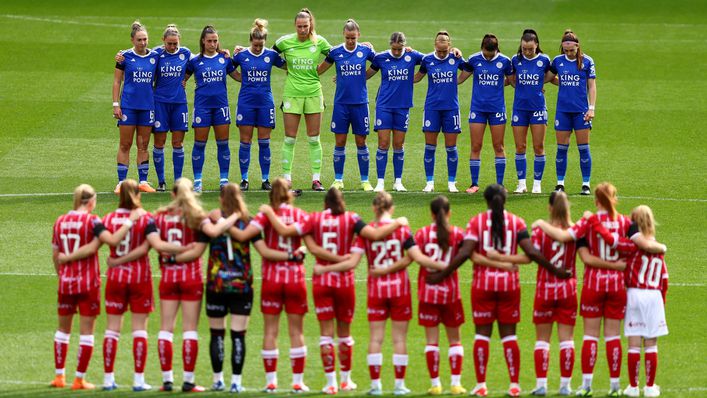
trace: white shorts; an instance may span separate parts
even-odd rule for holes
[[[660,290],[655,290],[629,288],[627,291],[627,303],[624,327],[624,332],[625,336],[639,336],[647,338],[654,338],[668,334],[668,330],[665,315],[664,305]]]

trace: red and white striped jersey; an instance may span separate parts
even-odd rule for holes
[[[542,266],[538,266],[536,290],[536,296],[545,300],[561,300],[576,295],[576,288],[577,284],[576,273],[576,251],[578,243],[573,241],[566,243],[553,240],[540,228],[534,228],[532,235],[532,241],[536,249],[540,251],[543,255],[551,263],[558,268],[562,268],[570,271],[572,276],[567,279],[560,279]]]
[[[348,211],[334,216],[328,208],[322,212],[315,212],[310,214],[308,220],[303,230],[303,234],[311,234],[316,243],[323,248],[328,251],[341,256],[348,254],[354,239],[356,233],[360,231],[360,225],[365,225],[358,214]],[[327,272],[323,274],[313,276],[313,285],[319,285],[337,288],[350,287],[354,285],[354,270],[342,272]],[[326,266],[331,264],[331,262],[317,258],[315,263]]]
[[[267,246],[271,249],[286,252],[293,252],[301,246],[301,236],[308,219],[307,213],[300,209],[287,204],[282,204],[278,209],[274,209],[276,214],[283,223],[287,225],[294,224],[300,236],[290,237],[281,237],[272,226],[267,216],[263,213],[259,213],[249,222],[264,233],[264,240]],[[274,262],[262,257],[262,276],[264,282],[268,281],[278,283],[301,283],[305,277],[304,263],[291,261],[286,261]]]
[[[449,248],[443,253],[437,242],[437,228],[436,224],[431,224],[417,231],[415,235],[415,242],[422,252],[433,260],[449,264],[451,259],[455,257],[464,238],[464,233],[462,229],[452,225],[449,235]],[[438,284],[428,284],[425,278],[431,273],[426,267],[421,267],[418,279],[418,297],[420,302],[435,304],[447,304],[455,302],[460,299],[458,275],[456,270]]]
[[[464,240],[472,240],[477,242],[475,251],[485,256],[488,250],[495,250],[500,253],[509,255],[518,254],[518,241],[529,237],[528,232],[523,219],[508,211],[504,211],[505,238],[503,242],[503,247],[494,247],[491,231],[491,209],[472,217],[466,227]],[[506,292],[521,289],[517,271],[504,271],[497,268],[474,264],[474,277],[471,288],[485,291]]]
[[[409,226],[402,226],[382,240],[378,241],[370,241],[358,235],[350,251],[361,253],[365,252],[367,259],[369,270],[391,267],[396,262],[401,259],[405,250],[415,245]],[[375,298],[386,298],[403,297],[410,294],[410,284],[407,269],[403,269],[396,272],[378,277],[368,275],[367,281],[368,297]],[[372,227],[377,228],[393,221],[387,218],[386,220],[369,223]]]
[[[651,254],[639,249],[634,245],[635,250],[630,253],[627,262],[627,266],[625,270],[626,282],[627,288],[634,288],[641,289],[667,291],[668,285],[668,275],[667,266],[664,259],[664,254]]]
[[[619,260],[620,253],[618,249],[612,247],[604,241],[600,235],[592,230],[591,224],[588,220],[583,218],[568,230],[574,239],[578,240],[582,238],[586,239],[589,250],[592,255],[609,262],[615,262]],[[614,292],[624,290],[625,288],[623,271],[600,268],[585,265],[585,269],[583,281],[584,285],[589,289],[600,292]],[[619,214],[612,220],[606,211],[598,211],[595,215],[604,228],[611,233],[620,236],[626,236],[631,223],[630,217]]]
[[[71,210],[66,214],[59,216],[55,223],[53,228],[52,247],[67,255],[77,250],[81,247],[89,243],[105,229],[99,217],[93,214]],[[58,287],[59,293],[69,295],[85,293],[100,286],[100,275],[98,253],[76,261],[68,262],[59,266],[59,283]]]
[[[180,246],[185,246],[197,242],[207,243],[210,239],[199,231],[192,229],[187,226],[186,221],[181,214],[177,213],[163,212],[157,212],[154,217],[154,221],[162,240]],[[164,262],[162,256],[160,256],[161,277],[164,282],[170,283],[202,281],[202,270],[201,272],[202,261],[201,257],[186,263],[180,263],[172,264]],[[210,222],[208,218],[205,218],[202,223]]]
[[[155,232],[156,228],[153,216],[149,212],[141,217],[135,222],[126,236],[117,246],[110,248],[110,257],[116,258],[123,256],[136,249],[145,242],[148,231],[148,226],[150,231]],[[143,283],[151,280],[151,271],[150,267],[149,256],[147,255],[133,261],[113,267],[109,267],[107,271],[107,279],[113,281],[123,283]],[[104,216],[103,223],[107,230],[113,233],[119,230],[129,217],[131,211],[128,209],[118,208],[117,210]]]

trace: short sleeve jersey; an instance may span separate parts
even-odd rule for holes
[[[270,108],[274,107],[274,101],[271,86],[271,75],[273,67],[279,68],[283,66],[285,62],[278,53],[268,48],[263,48],[262,52],[256,56],[248,49],[244,50],[233,56],[233,62],[236,67],[240,67],[242,76],[242,80],[238,98],[238,105],[247,108]]]
[[[190,59],[187,65],[187,74],[193,74],[196,84],[194,103],[195,109],[201,109],[220,108],[228,106],[227,82],[228,75],[234,71],[235,67],[231,59],[220,53],[217,53],[212,56],[203,55],[198,55]]]
[[[419,72],[427,75],[428,81],[428,87],[424,109],[427,110],[459,110],[457,82],[457,71],[463,68],[464,61],[460,58],[456,58],[450,54],[440,60],[434,52],[425,56],[421,62]]]
[[[247,242],[240,242],[231,238],[230,234],[226,233],[210,240],[206,287],[208,291],[215,293],[234,294],[232,293],[243,294],[252,292],[253,274],[250,243],[253,243],[261,239],[260,234]],[[234,226],[242,231],[249,224],[239,219]]]
[[[336,74],[336,86],[334,102],[338,104],[364,104],[368,103],[368,95],[366,83],[366,61],[372,62],[375,55],[373,50],[365,46],[359,44],[350,52],[346,47],[344,43],[331,49],[325,60],[330,64],[335,64]]]
[[[116,68],[124,71],[124,78],[120,104],[122,108],[138,110],[154,110],[154,105],[153,86],[155,79],[158,56],[157,52],[148,50],[147,54],[143,55],[138,55],[132,48],[122,53],[124,60],[116,64]]]
[[[57,218],[53,228],[52,247],[62,253],[67,255],[77,250],[81,247],[89,243],[105,229],[98,216],[84,212],[71,211]],[[86,293],[100,286],[99,260],[97,252],[85,258],[60,265],[58,273],[59,278],[58,289],[60,294],[72,295]]]
[[[443,253],[438,243],[437,234],[437,226],[433,224],[424,227],[416,232],[415,237],[415,242],[422,252],[433,260],[448,263],[457,253],[464,238],[464,233],[462,229],[452,225],[449,235],[448,248]],[[427,268],[421,267],[418,278],[418,295],[419,301],[434,304],[448,304],[458,301],[460,298],[458,274],[456,270],[450,275],[437,284],[428,284],[425,279],[430,273]]]
[[[463,68],[468,72],[473,73],[473,84],[471,105],[469,110],[480,112],[505,112],[504,85],[505,76],[510,76],[513,72],[510,59],[501,53],[497,53],[491,60],[486,59],[481,51],[470,56]]]
[[[301,42],[296,34],[289,34],[278,39],[273,47],[276,52],[280,53],[287,63],[287,75],[284,92],[284,96],[289,97],[314,97],[322,95],[320,79],[316,70],[322,56],[326,56],[329,52],[332,46],[321,36],[317,35],[315,42],[309,38]]]
[[[511,60],[515,81],[515,86],[513,108],[514,110],[529,111],[541,111],[546,110],[546,102],[543,90],[545,74],[550,68],[550,60],[548,56],[541,53],[530,59],[523,56],[514,55]]]
[[[398,108],[409,108],[413,107],[413,79],[415,72],[415,67],[420,64],[424,55],[417,51],[405,52],[399,57],[395,57],[389,50],[376,54],[371,65],[372,69],[381,71],[381,83],[377,94],[376,103],[376,107],[389,109]]]
[[[567,279],[560,279],[542,266],[538,266],[536,277],[536,296],[545,300],[561,300],[572,296],[576,294],[576,287],[577,283],[575,266],[576,262],[576,251],[578,243],[573,241],[565,243],[553,240],[540,228],[535,228],[532,233],[532,241],[535,248],[556,267],[565,269],[571,271],[571,277]]]
[[[589,79],[596,79],[595,65],[593,59],[584,53],[581,71],[578,67],[578,59],[570,60],[564,55],[557,56],[551,61],[550,71],[558,76],[559,82],[559,86],[557,100],[557,112],[581,113],[588,111],[588,92],[587,85]]]
[[[627,266],[625,271],[626,281],[626,287],[630,288],[666,291],[668,286],[668,272],[663,253],[656,254],[648,253],[639,249],[634,243],[627,259]],[[627,236],[631,238],[640,232],[636,222],[630,226]]]
[[[110,257],[116,258],[123,256],[136,249],[144,243],[148,234],[157,232],[156,226],[152,215],[148,213],[138,219],[133,225],[122,241],[116,246],[110,248]],[[107,279],[115,282],[132,284],[143,283],[151,281],[151,274],[149,257],[147,254],[140,258],[117,266],[107,268]],[[102,222],[105,227],[110,233],[116,233],[129,218],[130,214],[130,209],[117,208],[119,209],[105,215]]]
[[[186,90],[182,86],[182,82],[187,71],[187,63],[192,56],[188,48],[184,47],[180,47],[173,53],[168,52],[162,47],[154,49],[159,56],[157,59],[157,77],[155,80],[155,102],[163,102],[169,104],[187,104],[187,95]]]
[[[165,241],[176,245],[183,246],[198,242],[203,243],[209,242],[209,238],[200,231],[190,228],[181,214],[169,212],[157,212],[154,217],[156,226],[160,234],[160,238]],[[161,274],[162,281],[169,283],[191,282],[202,281],[202,275],[201,271],[202,259],[200,257],[189,262],[173,264],[167,262],[161,255],[159,258],[162,275]],[[204,219],[202,223],[208,222],[208,219]]]

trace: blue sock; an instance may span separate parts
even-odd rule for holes
[[[366,144],[357,148],[357,157],[359,168],[361,181],[364,182],[368,181],[369,177],[369,161],[370,157],[369,150]]]
[[[435,156],[436,150],[436,145],[425,144],[425,146],[423,159],[424,163],[424,168],[427,182],[431,182],[434,181]]]
[[[196,141],[195,139],[194,146],[192,152],[192,166],[193,170],[194,180],[202,181],[202,173],[204,162],[206,141]]]
[[[174,179],[175,181],[182,177],[182,173],[184,164],[184,150],[183,146],[178,148],[173,148],[172,155],[173,159]]]
[[[481,159],[471,159],[470,158],[469,163],[472,185],[478,186],[479,175],[480,173]]]
[[[251,144],[244,142],[240,142],[239,153],[239,160],[241,176],[241,180],[248,180],[249,167],[250,163],[250,154]]]
[[[526,179],[526,171],[527,167],[526,154],[524,153],[516,153],[515,158],[515,162],[517,173],[517,177],[519,180]]]
[[[394,178],[399,179],[397,178],[402,178],[404,163],[404,148],[400,148],[402,149],[396,150],[394,148],[393,155]]]
[[[157,175],[158,181],[161,184],[165,182],[164,155],[164,148],[153,147],[153,161],[155,170]]]
[[[580,161],[580,166],[583,182],[583,184],[588,185],[590,182],[591,173],[592,165],[592,161],[589,144],[582,144],[578,146]]]
[[[506,160],[505,156],[503,157],[496,157],[495,159],[496,177],[497,184],[502,185],[503,185],[504,178],[506,165]]]
[[[377,179],[384,179],[386,171],[388,159],[388,149],[384,149],[378,148],[376,153],[376,157]]]
[[[346,158],[346,148],[343,146],[335,146],[333,154],[333,162],[335,177],[336,180],[343,180],[345,160]]]
[[[270,139],[258,139],[259,153],[259,164],[261,169],[262,177],[263,181],[269,179],[269,175],[271,160]]]
[[[144,161],[138,165],[138,171],[139,183],[147,182],[149,170],[149,161]]]
[[[216,140],[217,148],[217,154],[219,169],[220,183],[228,182],[230,163],[230,151],[229,142],[226,138],[226,140]]]
[[[447,158],[448,182],[456,182],[456,176],[458,165],[458,152],[456,146],[446,146]]]
[[[124,164],[118,163],[117,164],[117,169],[118,181],[120,182],[124,181],[127,177],[129,166]]]
[[[534,179],[538,181],[541,181],[543,177],[546,160],[546,159],[545,155],[536,155],[534,159]]]
[[[568,155],[568,151],[569,145],[559,144],[557,145],[556,166],[556,173],[558,182],[563,182],[565,178],[567,166]]]

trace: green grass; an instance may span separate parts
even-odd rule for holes
[[[342,23],[350,16],[360,22],[363,39],[382,51],[392,30],[405,31],[410,45],[423,52],[431,52],[434,32],[449,29],[454,43],[467,56],[477,50],[482,35],[490,30],[499,36],[503,53],[513,55],[523,28],[534,27],[539,33],[544,51],[556,55],[562,30],[570,26],[581,38],[584,51],[593,57],[597,66],[598,101],[592,140],[595,181],[613,181],[621,194],[620,211],[627,214],[636,204],[650,204],[659,220],[658,238],[669,245],[667,259],[672,282],[666,310],[671,334],[660,341],[661,362],[657,379],[667,396],[697,396],[707,392],[707,336],[704,311],[707,292],[702,271],[707,265],[704,227],[707,213],[706,166],[700,128],[707,118],[707,81],[700,72],[706,65],[702,56],[707,50],[707,5],[701,1],[596,2],[544,1],[514,2],[380,2],[365,0],[352,3],[311,2],[306,5],[316,13],[318,31],[333,44],[340,43]],[[0,59],[0,196],[0,285],[5,287],[0,295],[0,395],[73,395],[68,391],[52,391],[44,386],[52,378],[52,338],[56,325],[56,281],[50,259],[50,228],[56,217],[71,207],[71,196],[7,196],[11,194],[67,193],[83,181],[106,193],[114,188],[117,130],[109,112],[114,52],[129,47],[129,25],[137,17],[148,26],[153,46],[158,44],[161,30],[167,23],[177,23],[183,31],[182,44],[195,50],[201,28],[210,22],[219,29],[224,47],[247,43],[247,32],[255,16],[270,19],[270,41],[292,30],[292,19],[299,6],[281,2],[142,2],[138,5],[104,2],[3,1],[0,5],[0,45],[6,55]],[[532,357],[534,330],[530,320],[535,266],[521,269],[523,319],[517,330],[522,351],[521,385],[528,392],[534,384]],[[426,85],[424,81],[415,87],[415,107],[411,113],[404,183],[411,191],[423,188],[421,117]],[[368,381],[365,360],[368,330],[365,318],[365,284],[360,283],[353,335],[356,340],[353,378],[365,392]],[[417,395],[429,387],[423,354],[424,332],[413,320],[408,337],[411,364],[406,382]],[[262,335],[262,318],[256,308],[248,333],[248,352],[244,379],[246,387],[259,388],[264,382],[259,353]],[[430,222],[427,205],[432,195],[409,193],[395,195],[396,214],[408,216],[414,230]],[[318,326],[313,313],[306,317],[306,337],[310,354],[305,379],[315,392],[324,384],[318,353]],[[510,196],[507,208],[530,221],[546,216],[546,196],[525,196]],[[488,384],[496,396],[507,387],[507,373],[497,338],[493,340]],[[470,216],[485,208],[481,198],[452,194],[453,224],[463,226]],[[124,387],[131,385],[132,364],[130,330],[125,326],[116,367],[117,382]],[[147,382],[157,385],[160,379],[156,350],[158,312],[151,318]],[[197,366],[197,381],[209,385],[208,330],[204,317],[200,326],[201,352]],[[330,110],[324,113],[322,138],[325,154],[322,180],[326,184],[332,182]],[[90,381],[102,382],[101,342],[106,320],[102,314],[96,328],[97,343],[88,376]],[[370,194],[346,193],[347,206],[371,220]],[[548,164],[543,188],[547,193],[554,184],[554,134],[550,127],[546,141]],[[470,182],[465,160],[470,143],[466,129],[460,137],[459,187]],[[567,181],[568,190],[579,190],[578,154],[572,145]],[[216,188],[215,145],[209,142],[205,187]],[[602,344],[594,382],[600,393],[609,385]],[[509,126],[506,135],[507,168],[506,185],[514,186],[513,141]],[[481,184],[494,180],[492,152],[488,143],[484,148]],[[280,116],[273,137],[273,175],[278,175],[282,127]],[[346,171],[348,188],[358,179],[355,152],[349,144]],[[309,211],[320,209],[323,195],[306,193],[296,204]],[[287,338],[281,338],[280,385],[288,385]],[[553,341],[549,379],[552,392],[558,387],[557,344]],[[392,388],[391,344],[386,344],[383,381],[386,389]],[[461,268],[465,309],[469,310],[470,265]],[[594,206],[591,199],[572,196],[575,217]],[[100,195],[97,213],[103,215],[117,205],[113,195]],[[307,145],[301,138],[297,143],[295,165],[307,166]],[[143,200],[149,210],[169,201],[166,195],[148,195]],[[274,72],[273,85],[276,104],[281,99],[284,73]],[[334,88],[330,72],[322,78],[326,101],[331,104]],[[77,342],[74,334],[67,362],[67,374],[73,375]],[[468,107],[471,89],[469,82],[460,87],[462,115]],[[252,211],[267,198],[264,193],[251,192],[246,195]],[[462,382],[473,387],[473,364],[468,354]],[[438,189],[442,187],[446,170],[443,153],[436,164]],[[180,381],[179,326],[175,346],[175,380]],[[556,87],[546,88],[550,115],[554,115]],[[462,329],[468,353],[474,329],[469,322]],[[201,196],[206,208],[218,206],[215,193]],[[376,76],[368,83],[372,106],[380,78]],[[295,185],[308,185],[308,172],[295,174]],[[229,82],[232,109],[236,104],[237,84]],[[250,180],[256,181],[261,171],[253,161]],[[577,386],[581,374],[578,354],[573,385]],[[442,361],[442,381],[448,384],[448,365]],[[581,320],[575,334],[578,348],[581,341]],[[365,279],[365,267],[359,267],[356,278]],[[513,92],[508,88],[506,94],[509,111]],[[411,280],[416,281],[417,267],[410,267]],[[186,137],[187,158],[191,149],[191,136]],[[232,163],[232,177],[237,178],[237,162]],[[377,138],[372,134],[368,145],[374,147]],[[190,105],[194,86],[188,86]],[[185,175],[192,175],[187,161]],[[129,175],[137,175],[133,164]]]

